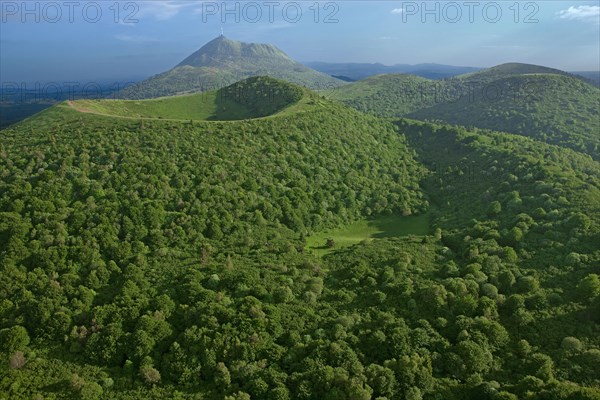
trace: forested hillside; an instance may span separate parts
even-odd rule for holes
[[[557,144],[588,154],[597,160],[600,150],[600,90],[582,78],[554,69],[532,65],[511,63],[440,81],[434,81],[408,75],[380,75],[333,90],[331,97],[361,111],[384,117],[407,117],[423,120],[452,123],[465,126],[485,128],[518,134],[553,144]]]
[[[1,391],[12,398],[42,396],[96,398],[102,390],[107,396],[136,396],[137,391],[197,390],[216,398],[242,390],[253,393],[287,393],[291,387],[277,364],[294,339],[286,333],[291,321],[307,336],[318,330],[317,300],[323,289],[321,266],[309,255],[304,255],[304,237],[311,232],[374,214],[416,212],[426,207],[417,183],[423,172],[392,125],[324,101],[316,101],[297,114],[275,118],[236,122],[177,122],[115,118],[79,112],[65,106],[53,108],[2,134],[0,254],[2,269],[2,350],[5,361]],[[255,375],[269,364],[271,377]]]
[[[377,75],[348,85],[323,92],[329,97],[352,107],[360,111],[380,116],[391,117],[405,116],[421,109],[431,107],[440,101],[440,96],[447,94],[442,91],[444,83],[406,74],[391,74],[387,75]]]
[[[512,77],[520,75],[545,74],[573,77],[580,80],[585,81],[584,77],[580,77],[558,69],[537,65],[518,63],[505,63],[489,68],[461,75],[454,77],[454,80],[460,80],[465,82],[484,83],[489,83],[500,79]]]
[[[439,120],[466,126],[474,126],[516,133],[549,143],[561,145],[590,155],[598,160],[600,153],[600,90],[580,79],[556,74],[530,74],[499,79],[483,86],[475,85],[469,94],[465,94],[452,101],[443,102],[411,113],[411,117],[419,119]]]
[[[515,135],[404,120],[389,123],[304,91],[294,106],[270,117],[233,121],[183,121],[99,115],[61,104],[2,132],[0,152],[0,354],[3,359],[0,392],[7,398],[105,399],[164,398],[217,399],[442,399],[598,399],[600,395],[600,248],[600,164],[584,154]],[[320,258],[307,249],[307,236],[358,220],[429,214],[429,233],[376,237],[342,250],[328,240],[331,251]],[[277,105],[296,99],[292,86],[258,78],[238,84],[257,94],[246,106],[271,115],[261,97],[269,84],[282,89]]]

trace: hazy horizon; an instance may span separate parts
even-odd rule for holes
[[[407,64],[429,63],[484,68],[508,62],[535,64],[570,71],[596,71],[600,69],[600,7],[589,1],[523,2],[518,3],[430,2],[423,10],[420,2],[354,1],[302,4],[294,2],[230,2],[224,10],[220,2],[166,1],[139,2],[95,3],[99,7],[76,3],[73,7],[60,2],[31,2],[27,3],[4,1],[0,8],[2,25],[0,74],[2,82],[17,82],[130,79],[147,77],[169,69],[224,31],[226,37],[239,41],[274,44],[294,59],[303,62]]]

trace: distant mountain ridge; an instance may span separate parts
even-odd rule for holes
[[[119,94],[119,98],[130,99],[139,99],[160,97],[186,93],[210,91],[224,87],[246,78],[257,76],[267,76],[283,80],[313,89],[329,89],[345,84],[345,82],[314,70],[299,63],[290,58],[287,54],[275,46],[270,44],[245,43],[229,39],[222,35],[207,43],[174,67],[174,68],[128,87]]]
[[[454,66],[431,63],[426,63],[413,65],[407,64],[398,64],[389,66],[379,63],[338,63],[316,62],[305,62],[306,65],[316,70],[332,76],[341,76],[356,80],[364,79],[369,77],[382,74],[395,74],[399,73],[415,75],[429,79],[442,79],[454,76],[478,71],[481,68],[464,66]]]
[[[476,72],[489,70],[486,68],[467,66],[456,66],[434,63],[385,65],[381,63],[335,63],[315,61],[313,62],[305,62],[304,65],[308,66],[318,71],[334,77],[345,78],[342,80],[353,81],[362,80],[373,76],[385,74],[409,74],[429,79],[436,80],[445,79]],[[535,66],[537,67],[555,71],[554,73],[577,75],[585,78],[596,86],[600,86],[600,71],[570,71],[566,72],[552,68]],[[531,65],[513,62],[502,64],[507,69],[521,65]]]
[[[571,71],[572,74],[576,75],[581,76],[591,81],[596,86],[600,87],[600,71]]]

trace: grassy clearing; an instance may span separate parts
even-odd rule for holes
[[[123,117],[189,120],[208,120],[220,118],[233,120],[251,118],[251,113],[246,108],[227,99],[217,98],[217,92],[207,92],[196,94],[146,100],[79,100],[73,102],[73,107],[81,111],[99,114]]]
[[[338,249],[348,247],[358,243],[364,240],[371,240],[380,238],[399,237],[411,235],[427,235],[429,232],[429,225],[430,219],[428,214],[413,216],[401,216],[395,215],[378,217],[373,219],[359,221],[346,226],[317,233],[307,238],[307,248],[319,256],[323,256]],[[327,243],[328,239],[332,239],[335,243],[334,248],[328,248]]]

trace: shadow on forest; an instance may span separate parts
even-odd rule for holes
[[[373,238],[382,238],[399,237],[412,235],[423,236],[430,233],[430,217],[428,214],[409,216],[395,216],[378,218],[368,222],[368,225],[378,231],[370,236]]]

